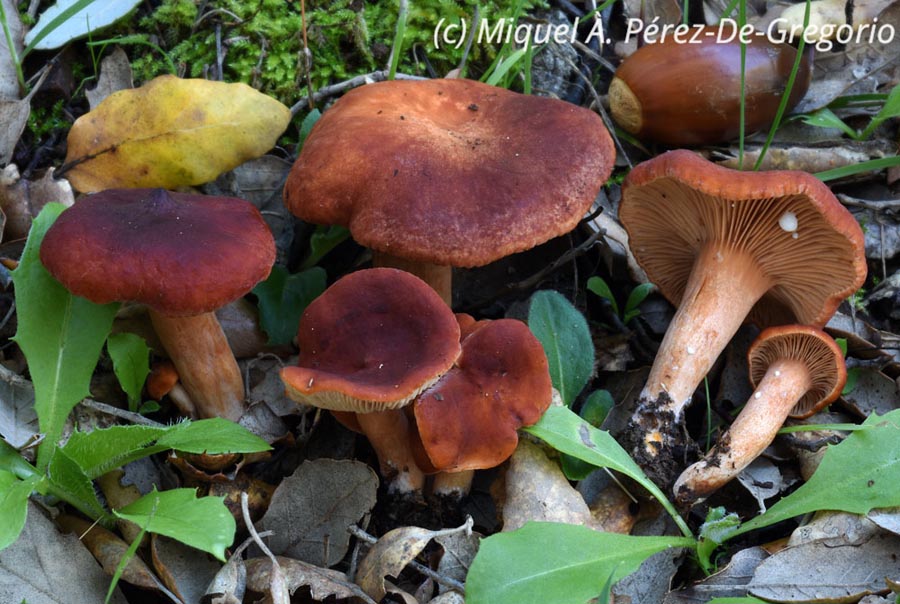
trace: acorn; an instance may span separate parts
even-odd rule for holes
[[[676,38],[671,35],[659,42],[643,46],[621,63],[610,86],[609,99],[612,116],[619,126],[639,139],[674,146],[699,145],[725,142],[739,136],[741,84],[741,46],[739,36],[725,28],[711,26],[690,30],[688,35]],[[746,54],[745,83],[745,132],[749,133],[769,127],[773,122],[798,51],[790,45],[774,42],[761,33],[749,37]],[[786,110],[793,108],[805,94],[811,79],[809,55],[803,55]]]

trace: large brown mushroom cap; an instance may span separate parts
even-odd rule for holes
[[[181,316],[202,314],[217,309],[245,294],[268,275],[275,258],[275,247],[271,233],[259,212],[253,205],[241,199],[167,192],[161,189],[112,189],[85,197],[61,214],[44,238],[40,252],[41,261],[50,273],[73,293],[99,303],[134,301],[143,303],[164,315]]]
[[[586,213],[611,171],[615,152],[602,120],[595,113],[565,102],[520,94],[470,80],[443,79],[423,81],[390,81],[365,86],[347,93],[316,123],[290,173],[285,188],[286,207],[306,222],[347,225],[356,241],[375,250],[414,261],[465,267],[479,266],[532,247],[571,230]]]
[[[463,341],[462,352],[456,366],[416,399],[414,408],[419,437],[434,470],[451,472],[489,468],[500,464],[512,454],[518,441],[517,428],[536,423],[551,403],[552,389],[547,360],[543,348],[524,323],[510,318],[484,322]]]
[[[718,166],[686,150],[668,152],[635,167],[625,180],[619,215],[630,237],[630,248],[648,276],[674,305],[678,306],[699,250],[710,241],[724,248],[748,254],[774,284],[751,310],[749,319],[762,326],[795,322],[819,326],[828,321],[842,300],[855,291],[865,280],[866,270],[862,231],[853,216],[840,204],[825,184],[807,173],[792,171],[742,172]]]
[[[809,390],[795,405],[790,413],[790,417],[801,418],[809,417],[839,397],[846,381],[846,369],[842,352],[836,342],[826,333],[811,326],[799,325],[789,325],[769,328],[763,331],[754,342],[748,352],[748,359],[751,381],[755,388],[763,378],[770,365],[779,360],[794,360],[803,362],[808,367],[810,383]]]
[[[340,279],[309,305],[301,317],[297,339],[301,351],[297,367],[287,367],[280,372],[289,395],[295,400],[318,407],[339,411],[365,412],[401,408],[452,366],[460,351],[458,324],[452,312],[435,292],[417,277],[396,269],[374,268],[355,272]]]

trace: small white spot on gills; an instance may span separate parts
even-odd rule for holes
[[[762,395],[761,392],[757,392],[754,394],[754,398],[757,399],[761,398]]]
[[[799,235],[797,232],[793,232],[795,233],[792,233],[792,238],[794,239],[798,239]]]
[[[776,377],[780,377],[781,376],[781,372],[780,370],[776,370],[774,373],[774,374]]]
[[[688,355],[692,355],[695,354],[696,350],[693,347],[689,346],[688,345],[687,350]]]
[[[724,261],[724,257],[720,251],[717,251],[716,254],[715,258],[717,262],[722,262]]]
[[[798,227],[798,220],[796,214],[787,210],[779,219],[778,223],[780,227],[786,232],[792,233],[796,231]]]

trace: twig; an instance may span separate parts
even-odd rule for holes
[[[305,6],[305,0],[301,0],[300,4],[301,8],[301,19],[302,27],[303,49],[304,71],[307,84],[307,89],[309,96],[307,97],[309,110],[312,111],[315,107],[314,94],[311,77],[312,61],[312,54],[308,44],[308,39],[307,24]],[[292,108],[292,115],[296,113]]]
[[[413,560],[408,565],[421,574],[448,588],[463,594],[465,590],[464,585],[458,581],[440,574],[433,570]],[[377,543],[378,539],[355,525],[350,525],[347,530],[356,538],[369,544],[373,544]],[[471,517],[467,517],[466,524],[459,528],[465,528],[470,534],[472,525],[472,521]]]
[[[471,23],[472,23],[466,42],[461,60],[457,68],[460,74],[464,73],[465,66],[474,40],[475,32],[480,21],[480,16],[479,5],[476,3],[473,16]]]
[[[261,550],[271,561],[272,567],[270,574],[270,594],[272,601],[276,604],[285,603],[289,603],[290,599],[287,583],[283,572],[275,556],[262,540],[261,536],[256,530],[249,513],[248,496],[246,491],[241,491],[241,510],[243,519],[252,539]]]
[[[120,418],[135,424],[156,427],[165,427],[165,425],[147,418],[137,413],[129,411],[104,403],[88,398],[81,400],[80,405],[112,416]]]
[[[844,204],[855,207],[872,210],[878,212],[896,210],[900,209],[900,199],[870,200],[856,198],[845,194],[840,193],[835,196]]]
[[[317,103],[326,98],[340,94],[350,89],[361,86],[369,82],[380,82],[386,80],[388,75],[388,70],[381,70],[361,75],[332,85],[324,87],[311,95],[311,97],[301,97],[291,108],[292,115],[296,115],[312,98],[312,103]],[[423,80],[427,78],[399,73],[397,73],[394,79],[413,80]]]

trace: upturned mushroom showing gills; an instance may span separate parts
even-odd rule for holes
[[[420,276],[451,304],[451,267],[477,267],[528,249],[572,230],[590,207],[611,171],[615,156],[611,138],[598,114],[563,101],[521,94],[470,80],[443,79],[422,81],[389,81],[364,86],[347,93],[317,121],[291,170],[284,189],[284,203],[296,216],[309,223],[347,226],[356,242],[373,249],[374,265],[397,267]]]
[[[431,471],[463,474],[467,471],[497,467],[512,455],[518,441],[517,429],[536,423],[551,403],[552,387],[547,360],[542,345],[523,322],[512,319],[476,322],[466,328],[469,333],[462,341],[462,352],[455,365],[432,386],[420,394],[413,405],[418,439],[414,451],[426,454],[428,460],[419,460],[419,465]],[[467,491],[470,477],[458,484],[449,483],[462,491]],[[440,494],[452,494],[448,489]]]
[[[829,335],[815,328],[798,324],[765,329],[751,346],[748,355],[751,381],[756,389],[728,431],[705,457],[685,470],[673,485],[676,498],[681,504],[696,503],[703,500],[740,473],[771,443],[782,424],[788,416],[802,418],[810,416],[837,398],[847,380],[842,351]]]
[[[682,415],[694,392],[740,325],[747,319],[762,327],[779,324],[800,323],[822,327],[843,299],[860,287],[867,275],[862,232],[856,221],[822,182],[807,173],[787,171],[743,172],[722,168],[688,151],[671,151],[637,166],[625,179],[619,216],[629,236],[629,245],[638,262],[667,299],[678,308],[666,332],[627,431],[636,460],[660,486],[667,487],[680,470],[676,462],[683,444]]]
[[[116,301],[132,301],[146,304],[154,327],[200,417],[221,417],[237,421],[244,411],[244,387],[240,370],[213,311],[248,293],[254,285],[268,276],[275,258],[274,239],[256,207],[242,199],[166,192],[161,189],[119,189],[105,191],[82,198],[65,211],[48,231],[40,249],[41,262],[70,292],[101,304]]]
[[[356,413],[356,420],[378,456],[382,473],[393,492],[408,493],[421,491],[425,477],[416,464],[410,447],[412,427],[402,409],[450,368],[460,353],[459,326],[452,312],[436,293],[420,279],[406,272],[389,268],[375,268],[352,273],[337,281],[307,307],[300,320],[297,338],[300,351],[298,366],[285,368],[280,372],[289,397],[301,403],[324,409]]]

